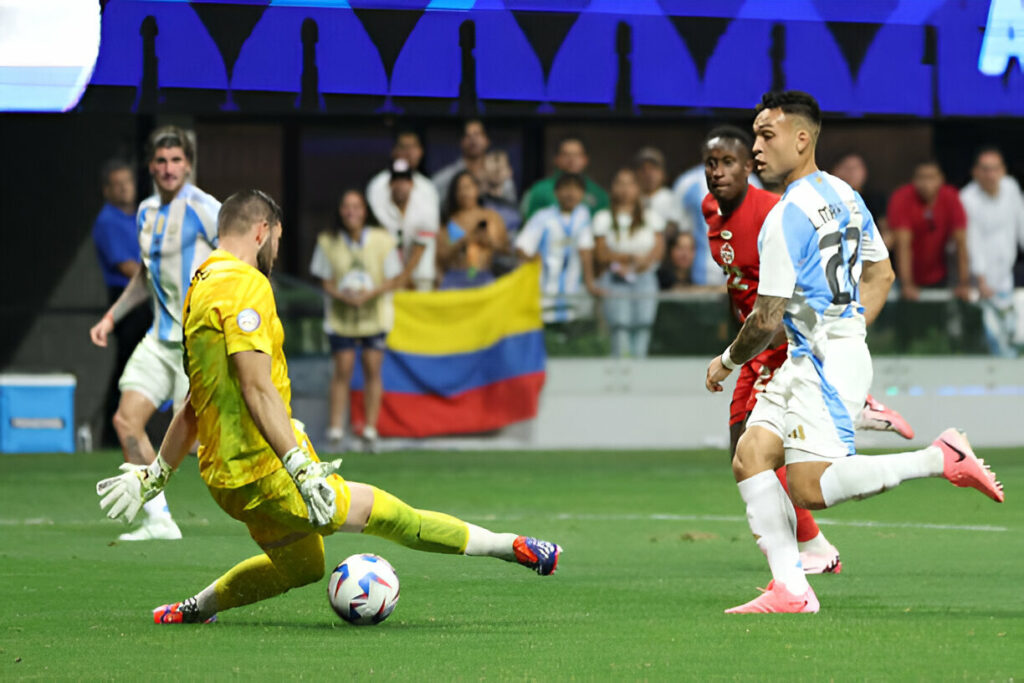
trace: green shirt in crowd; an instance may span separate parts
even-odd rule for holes
[[[554,191],[556,181],[561,175],[561,171],[542,179],[533,184],[523,197],[521,208],[524,224],[537,211],[557,203],[557,199]],[[583,175],[586,186],[583,202],[588,208],[592,217],[598,211],[609,207],[609,199],[606,192],[586,175]]]

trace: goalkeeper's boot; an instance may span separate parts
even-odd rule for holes
[[[121,533],[118,540],[125,541],[164,540],[177,540],[182,538],[182,534],[178,526],[170,516],[164,515],[154,515],[145,518],[140,527],[130,532]]]
[[[811,587],[803,594],[799,596],[793,594],[782,584],[772,580],[758,597],[742,605],[725,610],[726,614],[782,613],[815,613],[819,611],[820,605]]]
[[[518,536],[513,543],[513,547],[516,559],[520,564],[529,568],[544,576],[553,574],[556,570],[562,548],[556,544],[526,536]]]
[[[892,431],[907,439],[912,439],[915,432],[906,420],[896,411],[884,405],[869,394],[855,426],[859,429],[881,431]]]
[[[161,606],[153,610],[153,619],[155,624],[212,623],[217,622],[217,615],[215,614],[205,619],[201,617],[195,598],[190,598],[185,601]]]
[[[941,433],[932,444],[942,451],[944,459],[943,476],[957,487],[971,487],[980,491],[997,502],[1004,502],[1003,486],[982,459],[977,458],[970,446],[964,433],[954,428],[950,428]]]

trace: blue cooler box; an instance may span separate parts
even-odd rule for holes
[[[75,451],[74,432],[74,397],[76,378],[69,374],[0,374],[0,453],[50,452],[71,452]]]

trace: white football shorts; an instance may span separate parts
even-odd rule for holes
[[[855,454],[854,433],[855,421],[863,407],[871,384],[873,371],[870,354],[862,336],[836,339],[826,342],[823,362],[809,355],[789,356],[759,396],[747,422],[747,427],[755,425],[768,429],[783,438],[786,462],[827,461]]]
[[[152,334],[147,334],[136,347],[126,365],[118,384],[120,391],[135,391],[143,395],[158,409],[166,400],[173,400],[175,411],[187,395],[189,384],[183,365],[183,345],[179,342],[158,341]]]

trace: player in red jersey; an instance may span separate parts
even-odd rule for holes
[[[741,324],[750,313],[757,297],[759,278],[758,236],[765,218],[778,201],[779,196],[748,184],[748,178],[753,169],[750,137],[735,126],[721,126],[712,130],[705,139],[703,157],[709,194],[702,201],[702,210],[709,229],[708,236],[712,257],[725,271],[732,309]],[[732,454],[745,427],[747,418],[761,392],[787,357],[786,336],[782,329],[767,349],[743,365],[739,373],[730,408],[730,436]],[[796,511],[797,537],[805,573],[839,573],[842,567],[838,551],[822,534],[810,511],[794,506]],[[857,426],[861,428],[891,430],[911,439],[913,432],[900,415],[869,397]],[[787,486],[785,471],[784,466],[776,471],[783,488]]]

